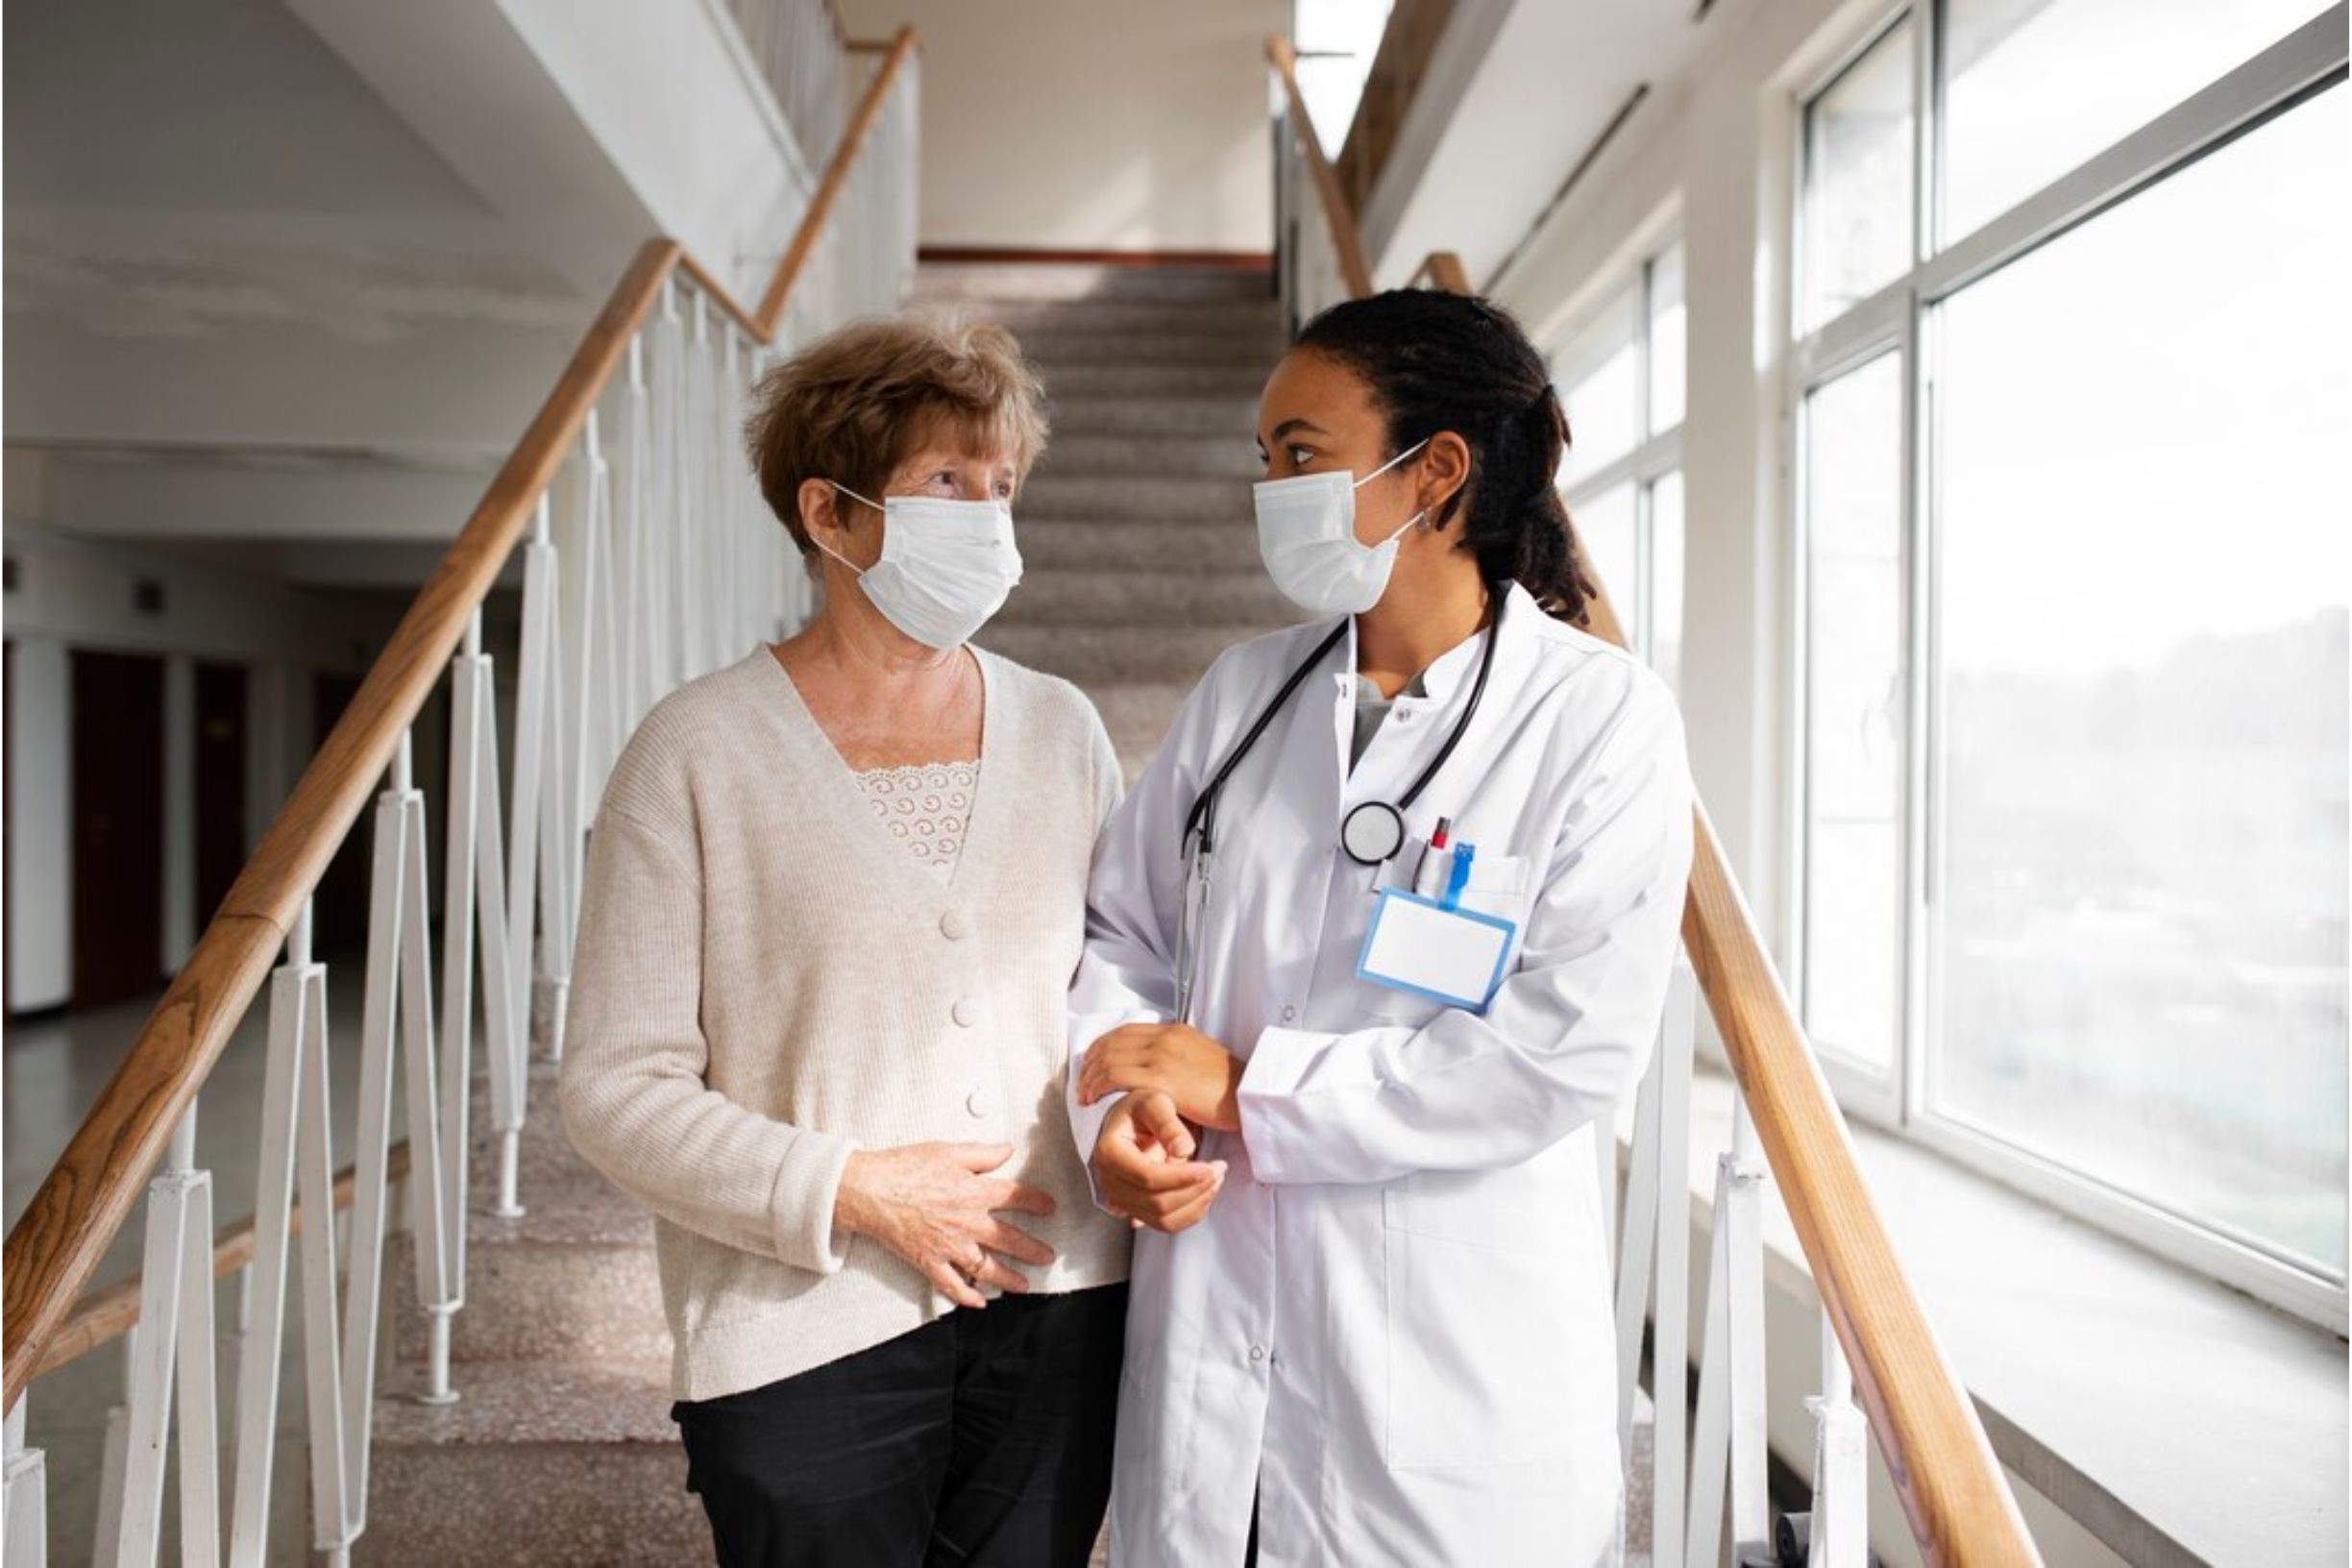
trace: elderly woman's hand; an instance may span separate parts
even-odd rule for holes
[[[1051,1195],[1011,1179],[987,1175],[1013,1158],[1011,1144],[924,1143],[852,1152],[843,1174],[836,1202],[836,1221],[843,1229],[873,1237],[910,1264],[958,1306],[982,1309],[988,1302],[976,1286],[987,1283],[1019,1294],[1030,1290],[1029,1281],[995,1255],[1041,1266],[1055,1261],[1053,1248],[995,1216],[1001,1210],[1048,1216],[1057,1207]]]
[[[1088,1106],[1117,1090],[1161,1090],[1169,1095],[1179,1115],[1197,1125],[1236,1132],[1240,1125],[1237,1095],[1244,1066],[1214,1040],[1187,1025],[1171,1023],[1138,1023],[1115,1028],[1096,1040],[1087,1052],[1081,1070],[1078,1099]]]

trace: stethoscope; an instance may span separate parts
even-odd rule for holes
[[[1217,805],[1224,786],[1292,696],[1348,631],[1352,619],[1343,619],[1286,677],[1194,801],[1184,825],[1182,846],[1188,869],[1174,958],[1178,1023],[1190,1023],[1196,944],[1209,895]],[[1340,846],[1359,865],[1378,867],[1391,859],[1406,843],[1405,816],[1454,753],[1476,714],[1492,668],[1507,594],[1497,591],[1475,679],[1466,704],[1446,740],[1397,800],[1368,799],[1350,809],[1340,826]]]

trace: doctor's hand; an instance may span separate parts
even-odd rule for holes
[[[1187,1025],[1172,1023],[1137,1023],[1116,1028],[1097,1039],[1088,1050],[1081,1070],[1078,1099],[1089,1106],[1115,1090],[1164,1090],[1183,1117],[1200,1126],[1237,1132],[1240,1126],[1237,1092],[1244,1066],[1216,1041]]]
[[[1206,1214],[1220,1188],[1227,1168],[1225,1161],[1195,1163],[1196,1141],[1167,1094],[1156,1090],[1130,1094],[1107,1115],[1090,1164],[1107,1209],[1132,1222],[1174,1234],[1189,1227]]]

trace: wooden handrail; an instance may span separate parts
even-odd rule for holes
[[[845,187],[855,161],[857,151],[878,119],[896,76],[918,49],[919,38],[915,27],[901,27],[863,96],[813,197],[806,216],[772,278],[758,315],[772,329],[779,322],[787,296],[805,267],[826,219]]]
[[[124,1059],[8,1237],[0,1269],[5,1278],[5,1377],[0,1407],[12,1409],[138,1197],[141,1186],[272,968],[299,912],[364,807],[526,527],[531,513],[669,279],[682,268],[761,343],[772,342],[796,275],[896,74],[919,42],[915,29],[903,28],[832,160],[826,184],[804,213],[756,316],[747,314],[670,237],[646,240],[515,448],[379,655],[352,701],[306,769]]]
[[[1912,1532],[1928,1564],[1976,1568],[2030,1568],[2041,1560],[1970,1398],[1933,1334],[1862,1176],[1846,1122],[1791,1005],[1702,805],[1694,811],[1694,856],[1682,925],[1683,942],[1805,1255],[1826,1315],[1842,1346]],[[1302,145],[1335,235],[1354,221],[1305,120],[1286,40],[1275,37],[1266,49],[1304,131]],[[1415,274],[1451,292],[1474,293],[1458,254],[1432,253]],[[1588,629],[1622,647],[1628,642],[1605,591],[1589,605]],[[1373,291],[1360,258],[1347,286],[1355,298]],[[1344,274],[1351,246],[1340,244]]]
[[[47,1344],[32,1376],[43,1377],[127,1333],[139,1321],[142,1276],[133,1275],[82,1298]],[[257,1246],[256,1217],[249,1215],[217,1231],[214,1241],[212,1278],[223,1278],[253,1261]],[[331,1212],[350,1208],[355,1188],[355,1165],[346,1165],[336,1174],[331,1188]],[[388,1148],[386,1182],[403,1181],[409,1169],[410,1145],[404,1138]],[[299,1201],[290,1206],[288,1235],[300,1235],[303,1213]]]
[[[1278,36],[1269,37],[1265,53],[1286,94],[1291,130],[1319,196],[1328,222],[1342,279],[1351,295],[1359,298],[1373,292],[1372,276],[1363,253],[1358,227],[1336,175],[1323,150],[1296,79],[1296,52],[1287,38]]]

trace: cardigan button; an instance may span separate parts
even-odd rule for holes
[[[980,1118],[986,1116],[986,1103],[984,1093],[978,1090],[968,1094],[965,1104],[968,1115],[975,1118]]]
[[[956,941],[966,938],[971,930],[968,919],[961,909],[951,909],[943,916],[940,924],[940,930],[946,939]]]
[[[959,1026],[968,1027],[971,1026],[977,1015],[976,1007],[967,998],[959,998],[951,1005],[950,1014],[953,1022]]]

